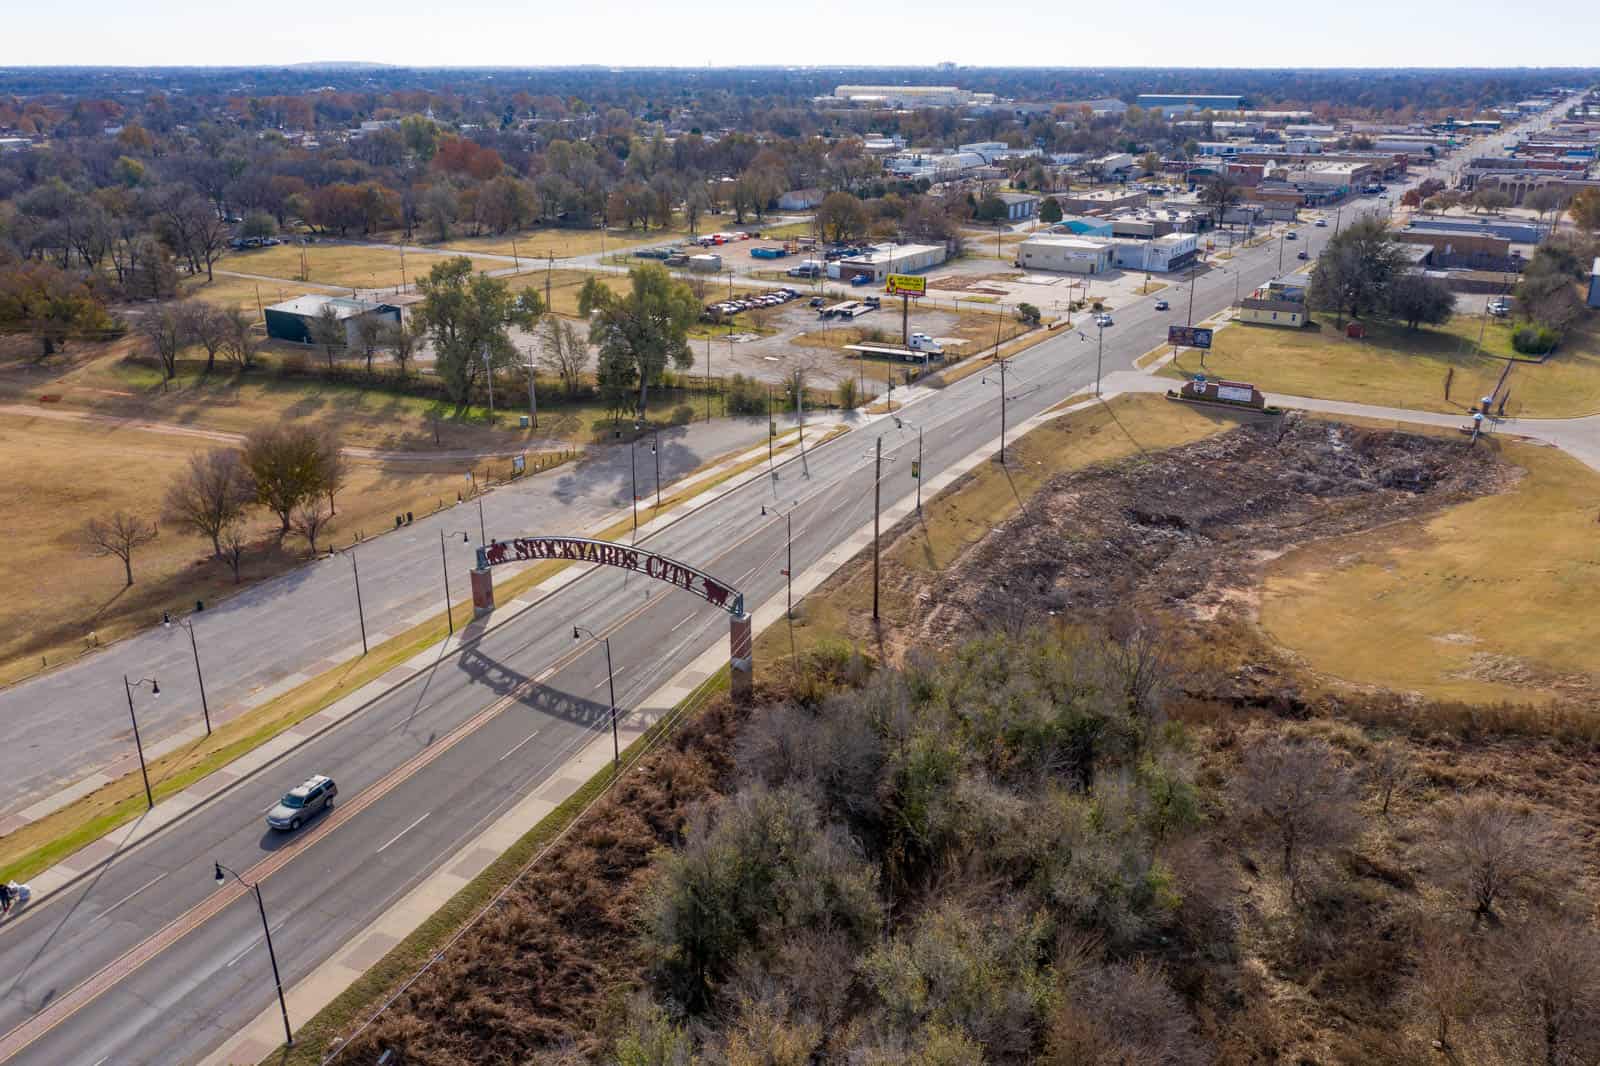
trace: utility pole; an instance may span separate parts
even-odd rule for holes
[[[547,262],[546,293],[545,294],[545,308],[548,313],[551,309],[551,290],[553,267],[553,249],[548,251]]]
[[[485,349],[483,356],[483,361],[485,366],[488,391],[489,411],[489,419],[492,426],[494,419],[493,370],[490,353]]]
[[[768,390],[769,406],[769,474],[776,481],[775,463],[774,461],[776,428],[773,409],[773,398],[772,389],[770,384]]]
[[[874,490],[873,576],[873,609],[872,616],[875,623],[880,619],[880,549],[879,545],[881,494],[882,437],[878,436],[876,444]]]
[[[530,412],[530,424],[532,428],[537,428],[536,364],[531,346],[528,353],[529,392]]]
[[[1007,397],[1005,376],[1007,371],[1007,360],[996,358],[995,363],[1000,371],[999,385],[1001,393],[1001,429],[999,455],[999,460],[1002,465],[1006,463],[1005,454],[1005,445],[1007,422]],[[980,379],[980,384],[987,384],[987,376]]]
[[[706,337],[706,422],[709,423],[711,419],[711,370],[712,338],[709,331]]]
[[[1103,347],[1104,327],[1102,324],[1098,329],[1097,357],[1096,368],[1095,391],[1095,395],[1098,399],[1101,394],[1101,382]]]

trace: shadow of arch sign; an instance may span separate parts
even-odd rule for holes
[[[581,537],[537,536],[494,541],[477,549],[477,568],[471,573],[475,611],[480,615],[495,609],[490,568],[504,563],[547,560],[595,564],[625,569],[659,580],[702,598],[730,615],[730,665],[733,693],[740,698],[748,696],[753,678],[751,617],[745,612],[743,593],[686,563],[634,546]]]

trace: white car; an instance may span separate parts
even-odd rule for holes
[[[1110,313],[1101,313],[1096,315],[1095,322],[1102,328],[1111,326],[1115,323]]]
[[[1325,218],[1318,218],[1314,224],[1316,228],[1326,228],[1327,222]]]

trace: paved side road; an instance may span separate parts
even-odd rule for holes
[[[0,750],[0,834],[14,829],[41,799],[54,803],[66,785],[103,783],[100,773],[115,775],[138,770],[122,677],[155,677],[162,685],[159,698],[135,690],[141,736],[147,747],[200,720],[200,699],[188,633],[155,627],[75,663],[0,691],[0,721],[6,722],[6,742]],[[437,614],[444,604],[439,533],[468,532],[470,543],[447,538],[445,549],[452,574],[451,592],[458,601],[470,594],[466,578],[482,528],[490,538],[543,531],[569,532],[590,527],[628,504],[632,481],[628,447],[593,448],[578,461],[481,496],[483,523],[474,500],[365,542],[356,550],[369,643],[374,646],[419,620]],[[193,619],[213,720],[252,707],[362,652],[352,565],[347,556],[315,561],[230,598]],[[664,485],[720,456],[765,440],[765,419],[735,419],[664,430],[661,435],[661,471]],[[654,494],[654,457],[641,441],[637,469],[640,497]]]

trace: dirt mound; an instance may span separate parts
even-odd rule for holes
[[[1471,450],[1460,440],[1369,429],[1293,416],[1282,422],[1240,428],[1185,446],[1062,476],[1043,487],[1017,515],[976,543],[925,592],[924,636],[951,637],[989,625],[1029,623],[1045,617],[1103,616],[1128,610],[1164,610],[1204,621],[1231,604],[1250,602],[1262,563],[1294,545],[1404,519],[1504,487],[1512,475],[1484,449]]]

